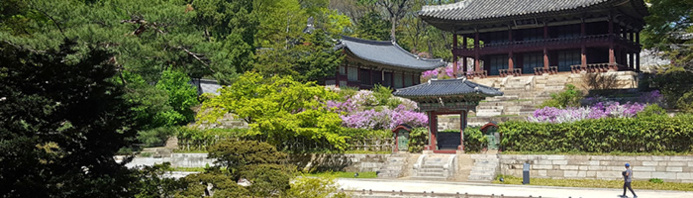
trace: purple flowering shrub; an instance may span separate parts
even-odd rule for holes
[[[425,71],[422,74],[421,78],[421,82],[425,82],[433,78],[442,79],[448,79],[453,78],[454,75],[453,66],[452,64],[448,64],[446,67],[442,67],[431,70]],[[458,72],[462,72],[462,67],[460,62],[458,69]]]
[[[598,102],[592,106],[580,107],[579,108],[571,107],[563,109],[552,107],[546,107],[535,110],[534,114],[528,117],[529,122],[541,122],[558,123],[573,122],[586,119],[597,119],[610,117],[623,118],[631,118],[636,116],[638,112],[643,111],[647,105],[642,103],[631,103],[621,104],[618,102]]]
[[[659,90],[653,90],[655,91],[648,92],[644,94],[639,97],[639,101],[643,103],[654,104],[658,104],[662,102],[663,101],[663,97]]]
[[[407,124],[413,127],[423,127],[427,125],[428,121],[428,117],[423,113],[417,112],[412,110],[408,110],[403,104],[392,110],[386,108],[380,111],[373,109],[362,111],[360,111],[344,115],[340,115],[343,121],[343,125],[350,128],[369,129],[392,129],[401,124]]]
[[[328,108],[340,114],[344,126],[349,128],[370,129],[392,129],[400,124],[407,124],[413,127],[425,127],[428,123],[428,118],[425,113],[417,112],[418,106],[416,102],[404,98],[394,97],[390,96],[389,100],[395,100],[398,104],[396,108],[384,106],[386,104],[379,104],[378,100],[373,96],[373,92],[368,90],[362,90],[350,96],[346,96],[344,101],[327,101],[326,104]]]

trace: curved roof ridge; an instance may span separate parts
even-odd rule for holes
[[[445,10],[452,9],[463,8],[470,5],[468,4],[475,0],[462,0],[464,1],[456,2],[451,4],[433,5],[425,5],[423,6],[421,11],[440,10]]]
[[[362,43],[368,44],[379,45],[392,45],[392,42],[390,41],[384,41],[370,40],[359,38],[347,36],[342,35],[342,39],[345,40]]]
[[[380,41],[357,38],[346,36],[342,36],[341,44],[340,44],[335,48],[346,48],[356,56],[362,59],[382,64],[398,67],[413,69],[422,71],[444,66],[447,64],[443,59],[438,59],[424,58],[411,53],[400,46],[396,42],[388,41]]]

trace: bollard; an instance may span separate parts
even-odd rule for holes
[[[403,191],[401,190],[399,191],[401,196],[403,196]]]
[[[469,193],[465,192],[465,198],[468,198],[468,194]]]
[[[531,195],[529,195],[530,198],[533,196]]]
[[[427,191],[423,191],[423,197],[427,197],[426,192]]]
[[[372,189],[369,189],[369,195],[372,195]]]
[[[341,188],[341,192],[344,192],[344,190],[345,189]]]
[[[365,194],[366,192],[366,190],[364,189],[362,189],[362,194]]]
[[[456,192],[456,196],[454,197],[459,198],[460,198],[460,193],[458,192]]]
[[[504,194],[500,194],[502,195],[499,197],[504,198]]]
[[[492,193],[491,198],[495,198],[495,194],[493,194]]]
[[[393,189],[391,195],[393,195],[394,197],[395,193],[395,189],[394,191]]]

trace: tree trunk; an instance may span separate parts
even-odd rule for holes
[[[394,15],[391,19],[391,26],[392,24],[391,31],[391,40],[394,44],[396,41],[395,33],[396,27],[396,25],[397,21],[395,16]]]

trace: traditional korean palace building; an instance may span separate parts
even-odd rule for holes
[[[348,86],[363,89],[368,89],[372,88],[377,84],[394,88],[401,88],[419,84],[421,72],[444,66],[448,64],[441,59],[432,59],[422,58],[408,52],[395,43],[388,41],[377,41],[360,39],[351,37],[343,36],[340,43],[336,48],[341,49],[346,56],[342,65],[338,67],[337,73],[334,78],[325,80],[325,85],[335,85],[340,87],[344,87]]]
[[[465,0],[453,4],[429,6],[424,6],[418,14],[421,19],[442,30],[454,33],[452,52],[456,69],[458,58],[463,58],[461,72],[465,72],[469,77],[482,76],[527,75],[548,73],[567,72],[621,70],[640,71],[639,54],[641,50],[639,34],[645,24],[643,19],[648,13],[643,0]],[[474,42],[468,43],[468,38]]]

